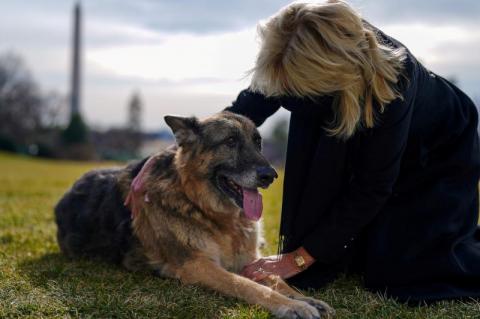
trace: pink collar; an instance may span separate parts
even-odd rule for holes
[[[151,167],[155,162],[155,156],[151,156],[145,163],[140,171],[132,181],[130,187],[129,191],[125,200],[124,205],[130,208],[131,214],[132,219],[137,216],[144,202],[149,202],[148,194],[147,194],[145,188],[144,190],[145,175]],[[143,201],[141,200],[143,196]]]

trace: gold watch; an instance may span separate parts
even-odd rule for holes
[[[302,256],[296,252],[294,256],[294,261],[297,266],[303,270],[306,268],[306,262],[303,256]]]

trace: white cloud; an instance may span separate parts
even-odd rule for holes
[[[257,49],[257,45],[254,27],[242,31],[217,34],[153,34],[154,41],[150,44],[125,44],[105,46],[92,45],[87,48],[84,109],[88,119],[103,126],[113,123],[119,125],[124,123],[125,104],[130,93],[135,89],[140,89],[145,102],[145,126],[151,130],[162,124],[162,115],[170,113],[176,114],[204,116],[220,110],[230,104],[240,90],[248,86],[248,80],[244,75],[253,65]],[[99,76],[108,80],[98,85]],[[111,79],[124,79],[124,81],[116,81]]]
[[[173,81],[179,81],[187,79],[204,78],[213,78],[229,80],[241,78],[244,73],[253,66],[255,56],[257,49],[254,28],[238,32],[205,35],[177,34],[173,35],[169,34],[160,35],[148,45],[121,45],[97,48],[90,48],[87,54],[87,62],[120,76],[134,77],[141,79],[155,80],[166,79]]]
[[[382,28],[384,32],[400,41],[409,48],[410,51],[418,58],[427,64],[441,62],[445,57],[442,51],[437,49],[441,44],[453,42],[464,43],[472,41],[472,31],[462,26],[437,26],[429,24],[415,23],[413,24],[399,24],[387,25]]]

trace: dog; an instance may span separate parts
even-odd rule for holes
[[[262,212],[262,200],[258,188],[267,188],[278,175],[261,153],[261,137],[252,121],[243,116],[225,111],[202,120],[192,117],[165,116],[165,121],[174,133],[176,145],[145,160],[118,169],[105,169],[88,172],[76,182],[55,207],[58,242],[62,252],[69,257],[91,257],[119,263],[131,271],[147,267],[163,277],[179,279],[182,283],[200,285],[266,308],[279,318],[309,318],[332,317],[333,311],[326,303],[303,295],[289,286],[277,276],[271,275],[259,283],[238,275],[244,266],[259,258],[260,233],[258,221]]]

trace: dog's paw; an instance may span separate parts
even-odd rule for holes
[[[304,301],[296,300],[292,300],[292,302],[288,304],[280,306],[274,313],[276,317],[284,319],[320,319],[321,317],[320,313],[315,307]]]
[[[313,298],[304,296],[302,297],[297,297],[294,299],[298,300],[303,301],[316,308],[321,316],[321,318],[334,318],[335,316],[335,310],[326,303],[320,300]]]

